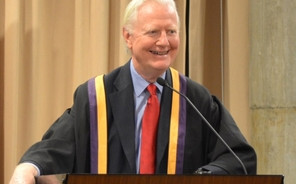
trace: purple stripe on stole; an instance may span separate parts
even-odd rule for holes
[[[97,166],[98,160],[97,156],[98,150],[98,141],[97,122],[97,106],[96,93],[95,82],[95,78],[93,78],[88,81],[88,92],[89,100],[90,120],[90,157],[91,173],[96,174],[98,171],[98,164]]]
[[[185,144],[186,126],[186,113],[187,115],[186,106],[186,101],[180,94],[180,99],[179,118],[179,124],[178,141],[177,150],[176,169],[176,174],[182,174],[183,172],[183,166],[184,154]],[[179,74],[180,82],[180,92],[184,94],[186,94],[187,82],[185,76]]]

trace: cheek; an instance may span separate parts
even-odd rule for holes
[[[134,50],[139,50],[137,51],[141,50],[145,50],[149,48],[149,43],[146,43],[148,42],[142,39],[138,39],[134,41],[131,46],[132,46]]]
[[[174,49],[178,50],[180,42],[179,38],[175,38],[170,40],[170,45],[172,49]]]

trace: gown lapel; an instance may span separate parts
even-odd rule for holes
[[[110,94],[109,98],[112,111],[114,120],[113,119],[114,124],[117,128],[122,147],[131,169],[136,173],[135,154],[135,127],[134,110],[133,87],[130,75],[129,64],[126,64],[122,69],[122,70],[115,81],[113,85],[117,89],[115,93]]]
[[[166,87],[163,88],[163,89],[161,101],[161,107],[160,114],[158,131],[157,144],[157,155],[156,172],[159,173],[167,173],[167,167],[168,151],[169,135],[170,125],[171,107],[172,91]],[[171,75],[169,70],[168,70],[166,75],[166,79],[169,84],[171,84]]]

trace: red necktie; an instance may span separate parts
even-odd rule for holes
[[[142,129],[141,148],[140,169],[140,174],[151,174],[155,173],[156,151],[156,139],[157,129],[159,114],[159,103],[156,92],[156,87],[154,84],[150,84],[147,88],[150,94],[150,97],[148,98],[142,121]]]

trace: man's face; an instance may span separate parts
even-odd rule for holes
[[[172,63],[175,59],[178,51],[179,45],[179,38],[177,18],[176,14],[173,9],[165,5],[163,5],[150,1],[141,6],[138,11],[138,16],[136,20],[133,25],[133,29],[131,33],[128,33],[125,29],[123,32],[124,37],[126,41],[127,45],[131,51],[133,61],[135,68],[139,74],[147,80],[152,82],[168,68]]]

